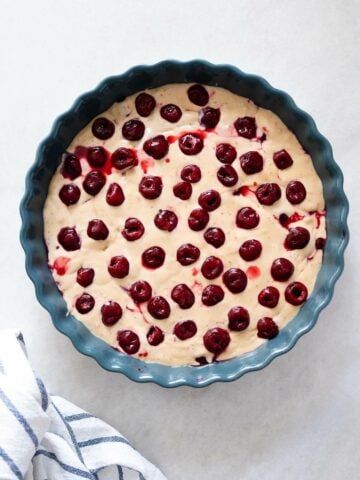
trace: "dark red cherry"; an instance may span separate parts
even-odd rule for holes
[[[256,136],[257,125],[256,124],[255,118],[251,117],[241,117],[243,118],[239,118],[234,122],[234,126],[239,136],[249,139],[255,138]]]
[[[237,155],[236,149],[230,144],[226,143],[221,143],[216,146],[216,158],[221,162],[225,164],[232,164],[235,159]]]
[[[87,232],[87,235],[91,238],[95,240],[104,240],[108,237],[109,233],[109,231],[107,227],[103,221],[99,219],[94,219],[88,222]]]
[[[278,258],[273,261],[273,262],[271,266],[271,274],[274,280],[283,282],[288,280],[292,275],[294,271],[294,266],[292,262],[285,258]]]
[[[133,241],[137,240],[143,236],[145,229],[143,224],[136,218],[128,218],[125,222],[124,228],[121,233],[125,239],[129,241]]]
[[[277,306],[279,300],[280,294],[277,288],[270,286],[268,286],[261,290],[258,296],[258,300],[261,305],[268,308],[273,308]]]
[[[122,316],[122,308],[117,302],[113,301],[109,301],[102,305],[101,309],[102,321],[104,325],[108,326],[112,326],[120,320]]]
[[[130,141],[135,141],[139,140],[143,137],[145,130],[145,126],[143,122],[139,120],[136,119],[132,119],[127,121],[123,124],[122,131],[122,133],[123,137]]]
[[[88,173],[85,178],[83,182],[83,187],[86,192],[90,195],[94,196],[98,194],[104,186],[106,182],[106,178],[102,172],[97,170]]]
[[[156,105],[156,103],[155,98],[151,95],[147,93],[143,92],[138,95],[137,96],[135,100],[135,106],[138,114],[143,117],[147,117],[151,114],[154,109]]]
[[[222,273],[224,268],[222,260],[220,258],[213,256],[208,256],[204,261],[201,268],[201,271],[204,277],[211,280],[217,278]]]
[[[260,220],[259,216],[255,210],[251,207],[244,207],[238,211],[236,217],[236,224],[239,228],[248,229],[252,229],[258,226]]]
[[[132,284],[130,288],[130,295],[134,302],[137,303],[142,303],[148,301],[151,297],[152,293],[152,289],[150,285],[147,281],[141,280],[139,280]]]
[[[204,347],[210,352],[216,355],[218,355],[225,351],[228,346],[230,342],[230,336],[227,330],[219,327],[215,327],[208,330],[203,337]]]
[[[192,188],[191,183],[184,181],[176,184],[173,188],[173,192],[176,197],[181,199],[182,200],[187,200],[191,197],[192,193]]]
[[[230,165],[223,165],[218,169],[217,173],[217,177],[221,184],[222,184],[227,187],[230,187],[235,185],[238,181],[238,175],[235,169]]]
[[[194,336],[197,332],[197,328],[195,322],[191,320],[184,320],[186,321],[181,321],[176,324],[174,328],[174,334],[181,340],[186,340]]]
[[[75,228],[69,227],[64,227],[59,231],[57,239],[61,246],[67,251],[74,251],[80,249],[81,243],[79,235],[77,233]]]
[[[217,304],[223,300],[225,295],[223,290],[220,286],[216,285],[209,285],[204,288],[204,289],[202,293],[202,303],[207,306],[213,306]]]
[[[200,256],[200,252],[199,248],[189,243],[187,243],[180,246],[177,251],[177,260],[181,265],[186,266],[190,265],[197,261],[198,260]]]
[[[135,167],[138,163],[137,155],[135,150],[123,147],[121,147],[114,151],[111,157],[111,160],[113,167],[119,170],[129,169]]]
[[[229,310],[228,315],[228,328],[233,331],[241,331],[245,330],[248,326],[250,321],[250,317],[247,309],[243,307],[239,306],[235,306]]]
[[[77,275],[76,279],[77,283],[85,288],[91,284],[92,284],[94,277],[95,273],[93,268],[81,268],[77,271]]]
[[[170,232],[174,230],[176,227],[178,223],[178,219],[177,215],[173,212],[168,210],[159,210],[154,219],[154,224],[161,230]]]
[[[200,168],[196,165],[188,165],[182,168],[181,175],[182,180],[192,183],[195,183],[201,180],[201,172]]]
[[[259,186],[256,191],[256,196],[259,202],[263,205],[268,205],[266,206],[272,205],[281,198],[281,190],[278,184],[274,183],[266,183]]]
[[[63,164],[61,170],[61,172],[64,178],[68,178],[72,180],[73,180],[80,176],[82,172],[81,164],[79,159],[73,154],[67,153],[64,159]]]
[[[184,154],[189,155],[195,155],[199,153],[200,153],[203,148],[204,145],[203,140],[198,134],[194,133],[186,133],[180,137],[178,141],[179,147]]]
[[[95,147],[89,147],[87,150],[87,158],[89,165],[93,167],[94,168],[102,168],[105,164],[107,159],[107,155],[106,151],[103,147],[99,146]]]
[[[162,107],[161,106],[160,113],[161,117],[168,121],[172,123],[175,123],[181,119],[182,113],[181,109],[176,105],[172,104],[167,104]]]
[[[288,200],[291,204],[298,204],[302,202],[306,197],[306,190],[303,184],[299,181],[293,181],[289,182],[286,188],[286,196]]]
[[[247,283],[247,277],[245,273],[241,269],[233,267],[224,272],[223,277],[223,281],[225,285],[231,293],[239,293],[246,289]]]
[[[208,212],[213,211],[219,207],[221,203],[221,197],[219,193],[215,190],[208,190],[206,191],[201,193],[198,198],[198,202],[201,207]]]
[[[158,268],[163,265],[165,258],[165,252],[162,248],[157,246],[153,246],[145,250],[142,255],[142,261],[144,265],[148,268],[154,269]]]
[[[79,313],[84,314],[88,313],[93,309],[95,304],[95,300],[94,297],[87,293],[82,293],[77,299],[75,303],[76,308]]]
[[[139,191],[143,196],[144,198],[149,199],[156,199],[161,195],[162,191],[163,185],[161,177],[157,176],[152,176],[148,175],[143,177],[140,182],[139,187]]]
[[[119,206],[123,203],[125,198],[124,195],[123,191],[121,187],[118,183],[111,183],[108,188],[108,190],[106,196],[106,200],[109,205],[114,206]]]
[[[108,266],[108,271],[111,276],[115,278],[124,278],[128,275],[129,271],[129,262],[125,256],[119,255],[120,256],[116,256],[112,257]]]
[[[310,233],[306,228],[302,227],[294,227],[289,230],[289,232],[286,237],[285,242],[285,247],[291,250],[301,249],[306,247],[310,240]]]
[[[95,137],[102,140],[106,140],[112,137],[115,131],[115,126],[113,122],[104,117],[99,117],[93,122],[92,127],[92,132]]]
[[[150,299],[147,305],[147,309],[150,315],[154,318],[160,320],[168,318],[170,314],[170,306],[168,302],[164,297],[160,296],[155,296]]]
[[[211,129],[215,128],[218,123],[220,119],[220,109],[218,109],[210,107],[205,107],[199,112],[200,124],[201,125],[207,129]]]
[[[192,210],[188,218],[188,224],[190,229],[194,231],[200,231],[204,229],[207,225],[209,221],[210,218],[208,212],[202,209],[202,208],[199,208]]]
[[[158,160],[166,156],[169,150],[169,146],[168,142],[164,136],[165,135],[158,135],[152,138],[151,138],[144,142],[143,146],[143,150],[150,156],[155,159]]]
[[[277,325],[273,320],[272,318],[268,317],[262,317],[257,323],[257,335],[259,338],[266,339],[271,339],[277,336],[279,332],[279,329]]]
[[[204,234],[204,238],[207,243],[215,247],[216,248],[220,248],[225,242],[225,234],[222,229],[216,227],[212,227],[212,228],[207,229]]]
[[[68,206],[77,203],[79,199],[81,194],[80,190],[78,186],[74,184],[65,184],[67,185],[63,185],[59,192],[59,196],[61,200],[64,204]]]
[[[286,287],[285,292],[285,298],[287,302],[293,305],[297,306],[302,304],[306,301],[308,294],[307,288],[306,287],[303,283],[299,282],[293,282]]]
[[[281,170],[283,170],[290,167],[293,163],[293,161],[291,157],[285,149],[279,151],[274,153],[273,158],[273,160],[276,166]]]
[[[251,175],[259,172],[263,170],[263,157],[256,151],[250,151],[240,156],[240,164],[242,169],[247,175]]]
[[[149,330],[148,329],[147,337],[148,343],[153,346],[156,346],[163,342],[164,338],[164,333],[159,327],[155,326],[151,326]]]
[[[209,95],[207,91],[203,86],[199,84],[195,84],[188,88],[187,93],[189,100],[196,105],[200,106],[204,106],[208,103],[209,99]]]
[[[131,330],[121,330],[117,332],[117,341],[119,345],[125,352],[126,353],[130,355],[134,354],[138,352],[140,348],[140,341],[138,335]]]
[[[262,251],[262,247],[261,243],[257,240],[256,239],[252,239],[244,242],[241,246],[239,250],[239,254],[242,259],[249,262],[252,261],[256,260],[260,256]]]
[[[324,238],[318,237],[315,242],[315,246],[317,250],[324,250],[326,242],[326,239]]]
[[[188,309],[192,307],[195,301],[195,297],[194,294],[186,284],[178,284],[173,288],[171,293],[171,297],[174,302],[178,304],[181,309]]]

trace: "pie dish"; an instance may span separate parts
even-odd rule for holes
[[[342,256],[348,237],[346,224],[347,202],[342,189],[342,176],[331,155],[330,147],[307,115],[298,110],[287,95],[273,89],[262,79],[244,74],[233,68],[196,61],[186,63],[166,62],[150,67],[136,67],[122,76],[107,79],[95,91],[80,98],[69,113],[59,118],[50,137],[40,147],[36,163],[28,177],[27,190],[21,208],[23,223],[21,239],[27,255],[27,270],[35,284],[39,300],[50,312],[56,327],[68,335],[79,350],[94,357],[104,368],[124,373],[137,381],[154,381],[164,386],[190,385],[203,386],[217,380],[231,380],[250,370],[262,368],[275,356],[290,349],[299,337],[314,325],[319,311],[330,299],[335,281],[344,266]],[[154,294],[138,302],[132,288],[146,277]],[[199,254],[191,267],[181,262],[182,248],[192,246],[199,244]],[[123,233],[136,231],[130,223],[143,214],[141,240],[135,239],[141,250]],[[242,97],[246,97],[237,108],[246,114],[226,123],[227,105],[233,106]],[[272,286],[266,277],[267,244],[279,251],[271,264]],[[238,185],[228,174],[235,157],[242,175]],[[178,124],[162,114],[170,104],[170,115],[181,113],[184,118]],[[193,297],[189,305],[184,306],[179,286],[190,285],[185,297]],[[108,145],[116,129],[122,129],[122,143]],[[136,157],[136,169],[122,168],[130,153]],[[304,245],[294,247],[294,238],[305,232],[308,237]],[[117,217],[124,217],[121,247],[119,226],[110,222]],[[127,263],[125,275],[115,269],[120,258]],[[258,229],[258,240],[237,233]],[[152,343],[154,330],[163,336],[157,345]],[[98,268],[85,268],[84,259],[94,261]],[[213,301],[212,289],[222,291],[220,300]],[[166,291],[159,279],[164,277],[171,283]],[[118,250],[128,252],[127,256],[115,256],[114,244]],[[325,232],[325,198],[327,239],[322,263]],[[246,224],[254,215],[259,217],[255,226]],[[228,329],[217,319],[228,317]],[[216,165],[215,173],[205,168],[206,164]],[[283,132],[280,143],[276,141],[276,131]],[[170,199],[166,189],[170,182],[173,191]],[[292,155],[297,157],[294,167],[289,168]],[[209,179],[218,176],[215,190]],[[248,126],[256,116],[259,126]],[[97,177],[102,175],[101,186],[97,191]],[[97,164],[100,154],[105,155],[102,165]],[[146,316],[139,306],[147,303]],[[90,333],[83,324],[112,347]],[[138,214],[125,215],[126,208]],[[236,138],[226,129],[229,123]],[[196,321],[182,320],[185,314]],[[228,228],[227,217],[235,219]],[[78,278],[90,274],[92,280]],[[224,238],[217,244],[220,231]],[[253,307],[254,291],[258,300]],[[213,151],[214,161],[207,161]],[[252,206],[261,207],[258,214]],[[195,132],[196,120],[201,124]],[[103,176],[108,165],[112,169]],[[81,224],[84,217],[87,229]]]

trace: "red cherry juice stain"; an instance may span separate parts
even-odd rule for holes
[[[148,352],[144,351],[146,352],[143,352],[139,353],[139,357],[147,357],[148,356]]]
[[[308,256],[307,259],[309,261],[313,260],[314,256],[313,254],[312,256]]]
[[[167,135],[167,140],[169,144],[175,143],[178,138],[178,136],[170,135],[168,137]]]
[[[202,284],[196,280],[195,280],[193,284],[192,283],[191,287],[196,293],[200,293],[202,292],[202,288],[203,288]]]
[[[315,215],[316,221],[317,223],[316,228],[317,230],[320,226],[321,222],[321,218],[326,216],[326,211],[321,212],[317,211],[310,212],[311,215]]]
[[[192,270],[192,275],[194,276],[198,275],[199,271],[198,269],[194,267]]]
[[[51,269],[56,271],[56,273],[60,276],[64,276],[67,271],[67,266],[71,259],[70,258],[61,256],[61,257],[56,258],[53,265],[50,267]]]
[[[253,279],[258,278],[261,274],[261,270],[256,266],[251,266],[247,268],[246,273],[246,274],[249,279]]]
[[[245,196],[250,196],[251,194],[255,194],[255,190],[249,189],[251,188],[247,186],[243,186],[239,188],[239,194]]]
[[[272,216],[285,228],[288,228],[290,224],[297,222],[303,219],[305,217],[296,212],[295,212],[290,216],[285,215],[287,214],[282,214],[278,217],[275,215]]]
[[[87,158],[87,154],[88,148],[84,146],[77,146],[75,149],[74,154],[80,159],[85,159]]]
[[[165,161],[166,163],[170,163],[170,158],[166,158]]]
[[[141,307],[141,304],[135,303],[134,301],[134,304],[136,308],[141,315],[143,319],[146,324],[149,324],[148,320],[147,320]]]
[[[149,168],[152,168],[154,165],[154,160],[147,158],[148,159],[141,160],[140,164],[141,168],[146,175],[147,173]]]

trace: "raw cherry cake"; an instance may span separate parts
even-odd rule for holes
[[[294,135],[274,113],[258,107],[248,100],[221,88],[186,84],[172,84],[134,95],[114,105],[84,128],[73,140],[51,182],[44,212],[45,238],[48,247],[50,268],[71,314],[86,325],[91,332],[122,352],[149,361],[172,365],[197,365],[231,358],[252,350],[274,337],[295,315],[312,291],[321,264],[325,239],[325,208],[321,182],[316,173],[310,157],[303,149]]]

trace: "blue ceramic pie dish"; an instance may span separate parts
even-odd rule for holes
[[[56,328],[69,337],[76,348],[82,353],[92,357],[106,370],[123,373],[131,379],[140,382],[154,382],[165,387],[173,387],[183,385],[202,387],[217,381],[232,381],[251,371],[262,369],[274,358],[289,351],[301,336],[314,326],[320,312],[329,302],[333,294],[335,283],[343,270],[344,262],[344,250],[349,238],[347,225],[348,203],[344,193],[342,172],[334,161],[330,144],[318,131],[312,118],[297,107],[289,95],[272,87],[262,77],[246,74],[231,65],[214,65],[204,61],[196,60],[191,62],[164,61],[151,66],[137,66],[120,75],[105,79],[96,89],[79,97],[70,110],[55,121],[51,133],[39,146],[34,164],[27,175],[25,194],[20,207],[22,222],[21,241],[26,257],[26,270],[34,284],[38,300],[48,311]],[[251,352],[229,360],[196,367],[188,366],[174,367],[153,363],[147,363],[117,351],[91,333],[83,324],[68,313],[66,304],[56,285],[48,266],[47,251],[43,236],[43,209],[50,181],[59,163],[62,154],[77,133],[89,123],[93,118],[109,108],[113,103],[145,89],[170,83],[200,83],[222,87],[236,94],[250,98],[256,105],[275,112],[296,135],[303,147],[311,156],[317,172],[322,181],[327,211],[326,223],[327,237],[323,263],[312,294],[296,316],[280,333],[277,337]]]

